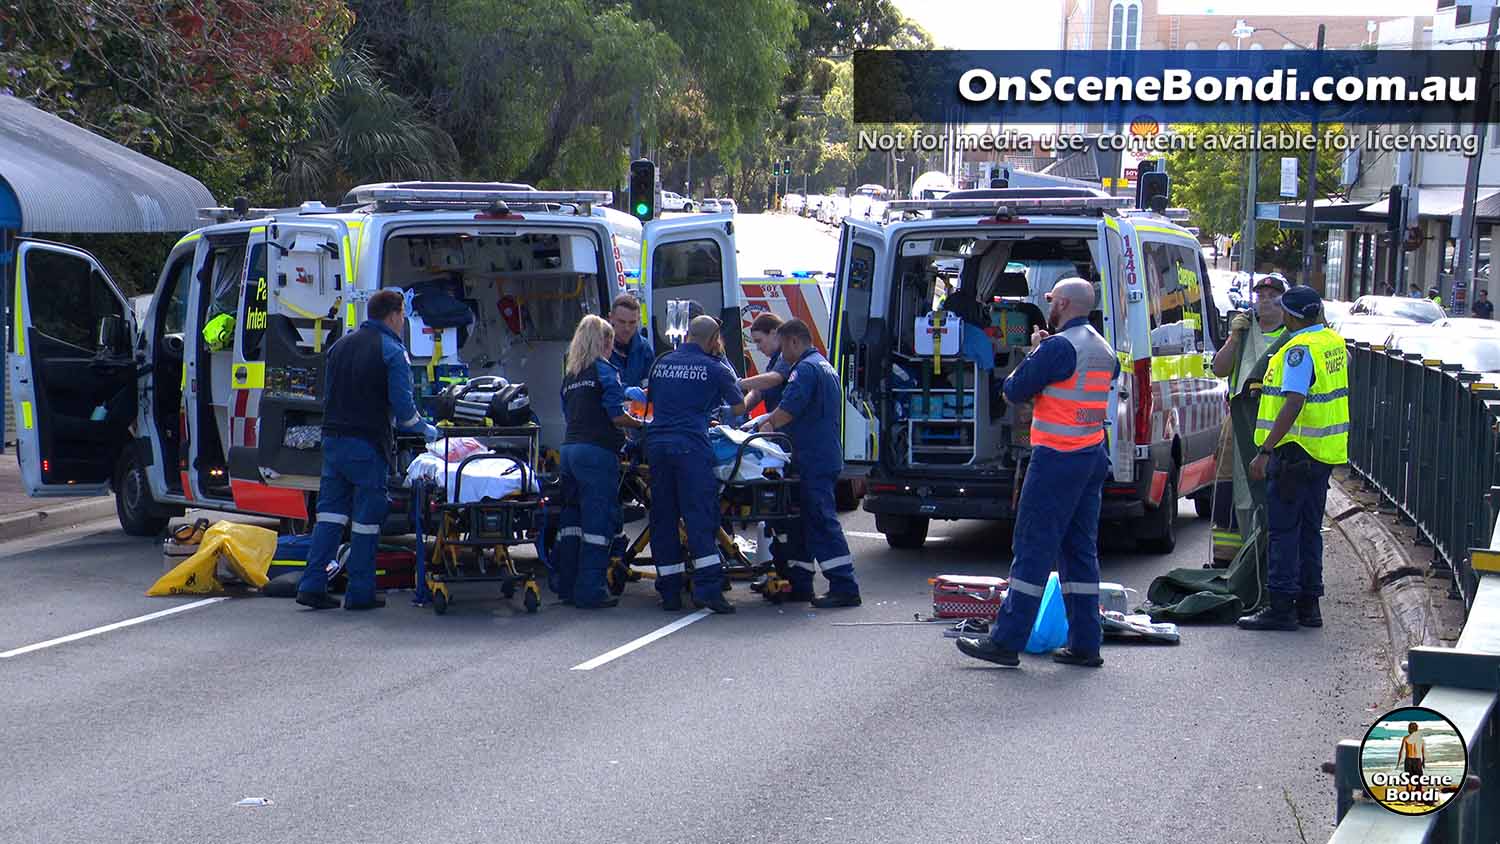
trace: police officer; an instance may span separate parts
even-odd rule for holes
[[[791,438],[800,478],[799,489],[800,517],[789,524],[787,550],[792,591],[786,600],[809,601],[817,608],[855,607],[862,604],[851,554],[837,516],[834,488],[843,467],[843,452],[839,430],[844,399],[836,371],[813,346],[811,332],[802,320],[792,319],[778,328],[782,354],[793,364],[781,402],[759,428],[764,434],[782,430]],[[816,598],[813,593],[815,562],[829,582],[829,592]]]
[[[334,560],[346,525],[351,533],[344,609],[361,610],[384,606],[384,599],[375,594],[375,553],[381,526],[387,511],[386,482],[393,450],[392,419],[403,432],[422,432],[430,443],[440,435],[435,427],[423,421],[414,403],[410,361],[401,338],[405,325],[404,300],[400,292],[381,290],[368,299],[366,320],[359,329],[337,340],[327,351],[324,383],[325,409],[322,426],[323,466],[318,498],[318,511],[307,565],[298,587],[297,603],[316,609],[336,608],[339,602],[327,594],[327,564]]]
[[[1311,287],[1298,286],[1283,294],[1281,302],[1290,336],[1269,362],[1262,385],[1254,441],[1260,450],[1249,467],[1252,479],[1267,479],[1268,563],[1268,604],[1254,614],[1239,618],[1238,627],[1251,630],[1295,630],[1299,627],[1322,627],[1319,599],[1323,593],[1321,527],[1332,469],[1346,462],[1349,424],[1347,358],[1344,340],[1322,321],[1322,299]]]
[[[608,323],[613,327],[614,338],[608,358],[620,375],[619,379],[624,387],[640,387],[645,381],[654,360],[654,355],[649,341],[641,330],[641,303],[631,293],[622,293],[613,300]]]
[[[694,567],[693,594],[696,603],[717,613],[733,613],[735,607],[722,597],[723,573],[715,539],[720,520],[718,482],[713,472],[714,458],[706,433],[710,414],[725,404],[735,416],[744,412],[744,403],[733,372],[721,359],[720,325],[712,317],[701,315],[690,320],[686,340],[679,348],[658,358],[649,373],[649,398],[654,418],[645,428],[644,448],[650,471],[651,508],[649,520],[652,556],[657,566],[656,586],[666,611],[680,611],[685,558],[678,530],[679,519],[684,524],[688,547]]]
[[[1019,652],[1028,641],[1050,571],[1057,565],[1068,622],[1068,645],[1052,654],[1057,663],[1100,667],[1102,635],[1098,613],[1099,582],[1097,539],[1103,485],[1109,466],[1103,431],[1109,393],[1120,370],[1116,353],[1087,320],[1095,300],[1093,285],[1081,278],[1059,280],[1051,294],[1050,324],[1059,329],[1056,336],[1038,328],[1031,339],[1036,348],[1004,382],[1004,395],[1014,405],[1036,397],[1031,430],[1032,458],[1023,483],[1015,525],[1012,566],[1008,592],[988,638],[958,638],[957,647],[965,654],[1010,668],[1019,667]]]
[[[567,428],[561,452],[561,475],[569,490],[560,522],[556,555],[556,590],[561,599],[583,609],[617,606],[619,600],[608,595],[606,578],[610,543],[624,523],[619,498],[619,452],[625,441],[620,428],[640,428],[640,423],[624,412],[625,394],[616,369],[608,359],[617,336],[610,323],[595,315],[586,315],[579,323],[569,347],[561,393]]]

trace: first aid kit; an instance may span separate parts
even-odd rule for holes
[[[932,590],[933,613],[936,618],[971,618],[994,619],[1002,603],[1008,583],[1005,578],[986,576],[944,574],[932,579]]]

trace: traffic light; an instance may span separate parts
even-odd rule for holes
[[[630,164],[629,193],[629,213],[644,223],[656,217],[656,165],[650,159],[638,159]]]
[[[783,171],[785,175],[790,176],[791,174],[791,162],[789,158],[784,161],[783,166]]]
[[[773,161],[773,177],[779,177],[781,174],[781,163],[778,159],[777,161]]]

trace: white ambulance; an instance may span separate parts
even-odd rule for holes
[[[1113,466],[1105,491],[1103,519],[1125,521],[1143,546],[1165,553],[1174,547],[1178,497],[1193,496],[1200,515],[1207,514],[1219,427],[1225,411],[1225,387],[1210,372],[1217,331],[1207,270],[1195,238],[1165,214],[1125,209],[1131,201],[1079,186],[959,191],[940,199],[892,201],[889,225],[852,218],[843,221],[829,338],[847,398],[842,440],[850,469],[868,474],[864,504],[893,547],[921,547],[931,519],[1015,519],[1018,485],[1029,456],[1029,409],[1006,404],[998,387],[1030,350],[1030,331],[1047,320],[1047,294],[1059,279],[1075,275],[1094,282],[1099,303],[1090,320],[1118,352],[1123,373],[1110,400],[1107,436]],[[972,294],[965,317],[996,338],[999,351],[964,340],[963,318],[943,307],[954,290]]]
[[[475,313],[467,331],[424,332],[414,321],[409,344],[417,382],[440,377],[448,365],[463,364],[471,376],[491,374],[527,383],[545,447],[560,446],[564,432],[559,393],[565,348],[582,314],[606,314],[627,273],[620,235],[649,244],[641,288],[653,325],[664,325],[667,299],[695,299],[723,319],[730,360],[742,359],[733,223],[729,215],[685,217],[632,226],[600,208],[612,200],[608,192],[543,191],[502,183],[392,183],[356,187],[336,209],[315,202],[282,212],[211,210],[218,222],[188,234],[172,248],[142,322],[95,258],[76,248],[35,240],[20,240],[10,319],[9,388],[16,404],[23,485],[33,497],[115,493],[120,524],[132,535],[154,534],[169,516],[189,506],[254,513],[306,523],[322,457],[307,435],[322,419],[323,349],[363,320],[364,302],[375,290],[441,281]],[[224,314],[234,317],[233,341],[207,345],[203,327]]]

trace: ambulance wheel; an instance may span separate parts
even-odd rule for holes
[[[878,515],[876,522],[877,530],[883,533],[890,547],[898,549],[920,549],[924,544],[927,536],[930,520],[925,517],[889,515]]]
[[[1195,508],[1196,515],[1201,519],[1211,518],[1212,514],[1213,498],[1213,486],[1208,486],[1194,494],[1192,498]]]
[[[158,536],[166,528],[170,518],[153,499],[146,470],[135,456],[127,451],[117,467],[114,481],[115,501],[118,520],[124,532],[132,536]],[[175,509],[177,516],[182,513],[181,507]]]
[[[442,615],[446,613],[449,605],[449,601],[445,592],[441,590],[434,590],[432,593],[432,607],[435,614]]]
[[[1137,535],[1140,548],[1151,553],[1164,554],[1172,553],[1175,549],[1176,541],[1175,524],[1179,505],[1176,480],[1170,476],[1166,483],[1161,502],[1155,510],[1149,511],[1137,524]]]

